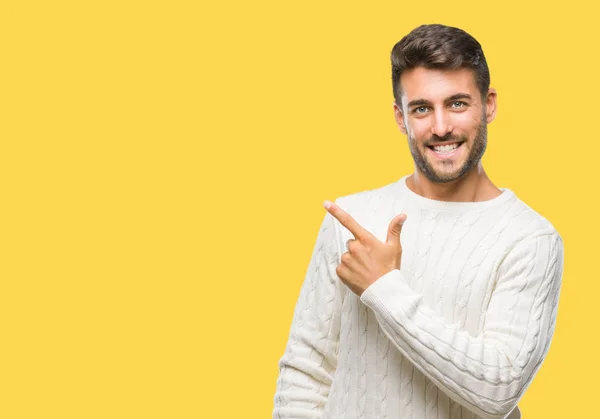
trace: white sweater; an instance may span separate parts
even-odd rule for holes
[[[389,223],[396,214],[408,214],[401,233],[402,254],[401,267],[382,276],[358,298],[337,278],[336,269],[351,233],[329,214],[325,214],[295,310],[288,343],[279,364],[280,371],[275,396],[273,418],[320,418],[337,419],[370,418],[417,419],[504,418],[513,410],[538,371],[548,351],[554,330],[563,266],[563,245],[561,237],[551,223],[520,200],[511,190],[504,188],[498,197],[482,202],[447,202],[428,199],[410,191],[404,178],[379,188],[339,197],[335,202],[378,238],[385,242]]]

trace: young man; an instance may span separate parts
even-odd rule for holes
[[[333,203],[326,201],[326,211],[295,311],[287,348],[280,362],[273,418],[361,418],[440,419],[521,417],[517,405],[544,360],[553,335],[563,268],[563,241],[552,224],[521,201],[510,189],[495,187],[480,163],[486,148],[487,126],[496,116],[496,90],[489,88],[489,72],[481,46],[473,37],[460,29],[439,25],[424,25],[415,29],[394,46],[391,54],[395,117],[400,130],[406,134],[415,165],[414,173],[380,188],[340,197]]]

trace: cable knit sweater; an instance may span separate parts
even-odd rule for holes
[[[275,398],[274,418],[322,418],[337,419],[370,418],[417,419],[503,418],[513,411],[541,365],[548,351],[554,330],[563,266],[563,245],[561,237],[551,223],[524,203],[510,189],[502,188],[499,196],[483,202],[449,202],[427,199],[411,191],[403,178],[382,187],[337,198],[335,202],[381,241],[385,241],[389,222],[398,213],[408,214],[401,233],[402,255],[401,268],[390,271],[368,287],[359,298],[338,279],[336,269],[351,233],[326,211],[295,309],[288,343],[280,363]]]

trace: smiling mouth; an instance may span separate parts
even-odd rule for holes
[[[460,147],[465,142],[456,142],[458,143],[447,144],[435,146],[426,146],[438,154],[444,155],[445,154],[450,154],[452,153]]]

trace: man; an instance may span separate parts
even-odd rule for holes
[[[496,90],[489,88],[489,72],[480,44],[463,30],[440,25],[424,25],[415,29],[395,45],[391,53],[395,119],[400,130],[406,135],[415,164],[414,173],[388,185],[324,202],[327,209],[295,311],[288,344],[280,362],[273,418],[453,418],[520,418],[517,404],[540,367],[548,351],[554,330],[563,266],[563,241],[552,224],[521,201],[510,189],[496,187],[484,172],[481,160],[486,148],[488,125],[496,115]]]

